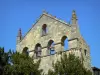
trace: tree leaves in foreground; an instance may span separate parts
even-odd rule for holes
[[[88,70],[85,69],[82,64],[79,58],[72,54],[68,54],[70,55],[68,57],[65,53],[61,58],[60,61],[55,62],[57,63],[53,63],[53,70],[49,70],[48,73],[48,75],[92,75],[92,73]]]
[[[8,65],[8,53],[4,52],[4,47],[0,47],[0,75],[2,75],[2,74],[4,70],[4,67],[7,63]]]
[[[12,53],[11,60],[11,64],[6,65],[4,69],[4,73],[2,74],[7,75],[32,75],[30,74],[35,75],[40,75],[42,71],[43,70],[39,70],[39,68],[40,60],[35,63],[32,58],[24,54],[14,53],[13,55]]]

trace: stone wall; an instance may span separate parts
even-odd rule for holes
[[[70,26],[66,24],[64,24],[59,21],[57,21],[52,18],[50,18],[44,15],[41,16],[43,17],[39,19],[39,20],[34,26],[26,35],[18,45],[20,45],[20,49],[19,47],[17,47],[17,51],[21,53],[24,47],[28,47],[30,51],[33,50],[34,50],[36,44],[39,43],[43,46],[41,47],[46,47],[48,43],[49,40],[53,40],[56,44],[57,43],[61,42],[61,38],[65,35],[66,36],[68,37],[69,40],[70,37],[70,32],[68,31],[70,31]],[[42,31],[41,33],[42,25],[45,24],[47,25],[48,32],[46,36],[41,36]],[[55,48],[56,52],[61,50],[61,45],[57,45]],[[45,54],[46,56],[45,49],[43,49],[43,50],[43,56]],[[69,32],[69,33],[68,35],[66,35],[66,32]]]
[[[82,37],[79,31],[79,29],[77,25],[70,25],[66,23],[61,20],[57,19],[57,18],[45,13],[43,13],[34,25],[26,34],[21,41],[22,42],[19,42],[16,46],[17,53],[18,52],[22,53],[24,47],[28,47],[30,57],[34,57],[35,54],[34,53],[35,45],[38,43],[40,43],[42,47],[42,51],[41,58],[42,56],[41,60],[42,59],[41,63],[40,68],[43,68],[46,73],[48,70],[48,69],[52,68],[52,64],[51,64],[55,59],[55,61],[61,57],[62,56],[57,53],[60,51],[64,51],[64,46],[61,45],[61,39],[63,36],[67,36],[68,42],[68,51],[66,51],[66,53],[70,53],[70,52],[75,54],[75,55],[80,57],[83,62],[84,66],[88,69],[91,69],[90,54],[90,50],[88,46]],[[48,55],[47,50],[47,45],[49,40],[53,40],[55,43],[55,48],[56,54],[54,55]],[[47,35],[43,36],[41,35],[42,31],[42,25],[45,24],[47,25]],[[86,48],[86,56],[84,52],[84,51]],[[71,49],[75,49],[76,50],[71,50]]]
[[[68,55],[69,54],[76,54],[74,55],[80,57],[80,61],[81,59],[81,54],[80,49],[76,48],[72,48],[72,49],[66,51],[58,52],[53,55],[43,56],[41,58],[40,69],[43,69],[43,73],[47,74],[45,73],[47,73],[49,69],[52,69],[52,65],[53,61],[54,63],[58,60],[60,60],[61,56],[63,56],[64,53]],[[38,59],[35,59],[36,62]]]

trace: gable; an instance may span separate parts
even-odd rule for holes
[[[29,30],[24,36],[22,40],[23,41],[25,37],[26,39],[26,35],[27,37],[29,33],[38,29],[40,25],[41,28],[43,24],[48,24],[46,25],[51,24],[52,27],[53,24],[51,23],[54,23],[60,27],[62,27],[60,28],[65,30],[65,28],[70,27],[72,26],[68,24],[62,20],[60,20],[53,16],[45,13],[43,13],[36,22]],[[41,31],[41,29],[38,30]]]
[[[46,47],[48,42],[50,39],[54,40],[55,43],[60,43],[61,41],[61,39],[64,35],[68,37],[69,40],[70,36],[70,32],[71,26],[66,23],[65,23],[60,20],[59,20],[56,18],[50,15],[46,14],[42,14],[39,19],[38,19],[34,25],[26,34],[23,38],[19,45],[20,45],[20,49],[18,50],[22,50],[24,47],[28,47],[31,52],[32,49],[33,51],[35,46],[38,42],[39,43],[43,46],[41,47]],[[47,35],[43,37],[41,36],[42,30],[42,25],[45,24],[47,25],[48,32]],[[69,34],[67,34],[68,31]]]

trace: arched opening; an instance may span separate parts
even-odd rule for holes
[[[85,48],[84,51],[85,57],[87,54],[87,50]]]
[[[55,46],[54,48],[55,44],[53,40],[49,40],[47,47],[50,53],[51,54],[55,54]]]
[[[28,48],[29,47],[24,47],[22,53],[26,55],[29,55]]]
[[[68,48],[68,41],[67,36],[63,36],[61,39],[61,45],[64,46],[64,47],[65,52]]]
[[[42,49],[41,44],[37,43],[35,47],[35,49],[36,57],[40,57],[41,55],[42,50],[41,47]]]
[[[47,26],[48,25],[44,24],[42,26],[42,36],[43,36],[47,34]]]

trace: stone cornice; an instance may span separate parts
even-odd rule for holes
[[[74,38],[72,39],[67,40],[70,41],[77,39],[75,40],[80,40],[77,38]]]

